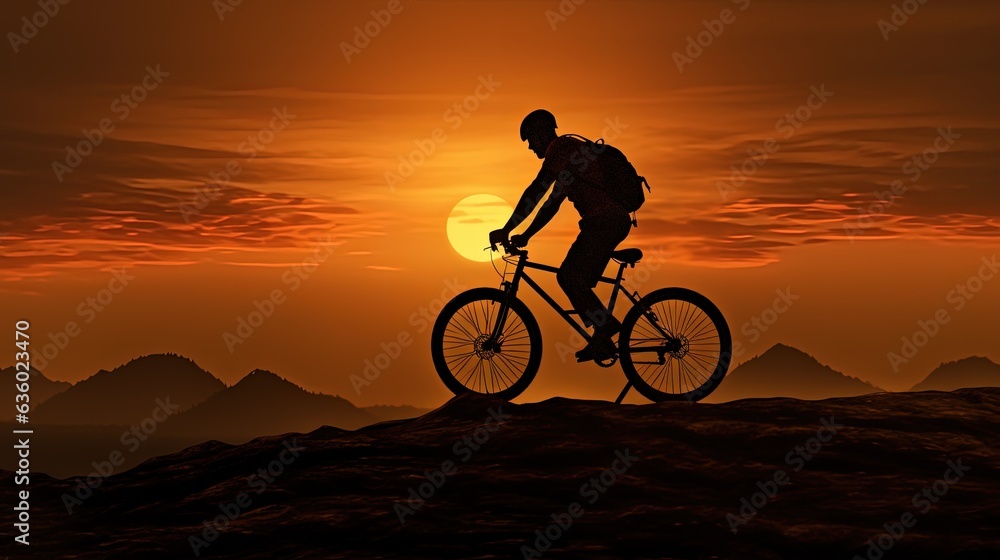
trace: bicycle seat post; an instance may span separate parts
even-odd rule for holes
[[[624,271],[627,265],[624,262],[619,264],[619,270],[617,274],[614,286],[608,306],[608,312],[613,313],[615,304],[619,291],[625,289],[622,285]]]

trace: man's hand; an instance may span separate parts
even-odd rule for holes
[[[509,237],[509,231],[502,229],[491,231],[489,235],[490,246],[493,251],[497,251],[497,245],[501,245],[505,244],[509,242],[508,235]]]
[[[527,246],[531,238],[531,235],[525,234],[517,234],[511,237],[510,236],[510,241],[515,247],[520,248]]]

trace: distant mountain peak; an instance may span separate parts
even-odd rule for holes
[[[127,425],[141,420],[149,415],[150,408],[157,398],[169,398],[184,410],[225,389],[225,384],[200,367],[191,359],[172,353],[141,355],[109,371],[103,369],[44,402],[36,410],[37,416],[52,424],[110,424]]]
[[[938,366],[939,368],[961,366],[980,366],[995,367],[999,365],[988,358],[984,356],[972,356],[952,361],[943,362]]]
[[[370,412],[360,409],[344,398],[309,391],[269,370],[254,369],[235,384],[212,396],[172,421],[171,428],[176,433],[193,433],[210,432],[216,437],[245,441],[253,437],[311,430],[324,425],[332,425],[341,428],[354,429],[377,422],[381,419]]]
[[[174,353],[156,353],[141,356],[134,358],[116,369],[130,366],[134,367],[138,366],[161,365],[182,365],[197,366],[197,364],[190,358]]]
[[[707,401],[718,402],[743,398],[758,398],[780,396],[804,399],[818,399],[843,396],[851,396],[884,391],[879,388],[858,378],[841,373],[820,362],[813,356],[801,350],[783,343],[776,343],[761,354],[753,357],[733,369]]]
[[[1000,365],[983,356],[973,356],[965,358],[942,363],[936,368],[923,380],[912,387],[910,391],[938,390],[949,391],[960,388],[1000,386]]]
[[[792,346],[779,342],[769,348],[759,356],[762,357],[769,355],[773,356],[777,355],[784,356],[793,356],[806,357],[815,360],[812,356],[801,350]]]
[[[291,390],[309,393],[302,387],[275,373],[268,370],[258,368],[253,370],[237,382],[233,387],[243,390],[249,389],[260,390],[265,388],[273,390],[283,390],[287,391]]]
[[[90,377],[106,381],[115,378],[138,376],[151,376],[160,375],[168,372],[174,376],[179,372],[188,372],[207,373],[191,359],[174,353],[161,353],[144,355],[134,358],[110,370],[101,369]]]
[[[258,378],[273,377],[271,378],[283,379],[275,373],[268,370],[257,368],[259,369],[255,369],[245,376],[246,379],[251,377]]]

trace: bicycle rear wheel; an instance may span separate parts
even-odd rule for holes
[[[432,359],[438,374],[446,386],[456,395],[472,392],[496,396],[509,400],[521,394],[533,380],[539,368],[542,350],[541,333],[535,318],[520,300],[513,298],[510,306],[503,313],[507,296],[503,291],[491,288],[477,288],[460,294],[445,305],[435,322],[431,337]],[[496,324],[501,319],[505,320],[500,335],[495,341],[491,340]]]
[[[698,401],[708,395],[721,383],[729,367],[732,354],[731,334],[721,311],[705,297],[693,291],[681,288],[665,288],[653,292],[640,300],[626,315],[619,339],[619,359],[625,374],[640,394],[653,401],[678,400]]]

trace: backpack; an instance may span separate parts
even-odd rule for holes
[[[634,167],[620,150],[604,142],[603,138],[593,141],[579,135],[571,134],[569,136],[582,140],[596,157],[597,162],[604,178],[603,184],[599,186],[615,200],[619,202],[626,211],[631,214],[637,211],[645,201],[644,186],[647,192],[651,192],[650,186],[644,177],[639,175]],[[637,224],[633,218],[633,224]]]

